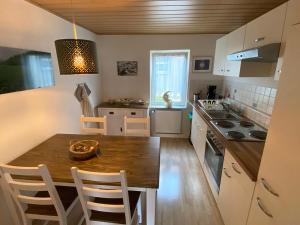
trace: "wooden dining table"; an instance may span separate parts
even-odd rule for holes
[[[121,169],[126,171],[129,190],[141,191],[145,195],[146,217],[146,225],[155,225],[155,214],[157,190],[159,186],[160,162],[160,138],[156,137],[136,137],[114,136],[90,135],[66,134],[56,134],[37,146],[10,162],[9,165],[20,166],[36,166],[40,164],[45,164],[48,168],[55,185],[74,186],[74,182],[70,171],[71,167],[78,167],[79,169],[97,172],[119,172]],[[100,148],[100,152],[97,156],[84,161],[75,161],[69,157],[69,150],[70,142],[76,140],[90,140],[90,139],[99,141]]]

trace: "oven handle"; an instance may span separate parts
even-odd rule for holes
[[[212,150],[216,156],[222,156],[222,153],[218,150],[214,148],[213,147],[208,138],[206,138],[206,142]]]

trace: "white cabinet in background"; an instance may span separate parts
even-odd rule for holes
[[[252,198],[255,184],[247,175],[231,155],[229,151],[226,148],[225,155],[221,183],[220,187],[219,196],[217,200],[218,206],[223,219],[225,225],[246,225]]]
[[[280,43],[282,39],[283,30],[286,16],[287,4],[286,3],[276,8],[256,19],[247,24],[246,29],[246,33],[244,45],[244,49],[248,49],[272,43]]]
[[[300,121],[299,119],[300,109],[299,105],[295,104],[295,99],[299,98],[299,90],[300,78],[299,74],[300,44],[300,24],[290,27],[287,37],[287,44],[285,57],[277,95],[271,122],[264,150],[259,172],[257,184],[255,190],[248,222],[247,225],[296,225],[300,224],[300,185],[299,174],[300,168],[299,133]],[[262,179],[264,179],[267,184],[263,186]],[[297,12],[300,11],[299,7]]]
[[[202,166],[203,167],[206,142],[207,125],[204,120],[200,117],[195,109],[193,109],[193,115],[191,133],[191,140],[195,149],[197,156]]]
[[[146,109],[116,108],[98,108],[98,115],[101,116],[107,116],[107,135],[114,135],[119,136],[124,135],[124,116],[130,117],[134,117],[138,118],[147,117],[147,114],[148,110]]]

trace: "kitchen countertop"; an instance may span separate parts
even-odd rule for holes
[[[259,168],[265,143],[263,142],[254,142],[232,141],[228,140],[224,137],[222,135],[210,122],[210,120],[203,110],[199,107],[197,103],[191,103],[192,107],[196,110],[199,115],[207,124],[214,132],[225,147],[232,155],[244,170],[251,180],[255,182],[257,180]]]
[[[133,104],[125,105],[120,103],[116,103],[102,102],[104,103],[100,103],[96,108],[121,108],[138,109],[147,109],[149,108],[149,104]]]

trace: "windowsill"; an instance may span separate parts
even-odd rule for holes
[[[148,107],[152,109],[156,109],[171,110],[183,110],[187,109],[187,106],[173,106],[170,108],[169,108],[165,106],[159,106],[151,105]]]

